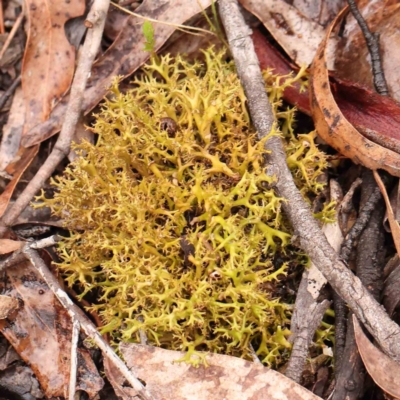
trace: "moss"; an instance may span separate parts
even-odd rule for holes
[[[249,358],[251,343],[263,362],[271,366],[279,364],[291,346],[287,341],[291,306],[281,302],[274,293],[276,287],[286,274],[289,263],[299,263],[300,255],[290,244],[291,230],[281,213],[282,199],[277,197],[271,188],[272,179],[264,174],[264,142],[259,142],[249,120],[245,97],[233,65],[211,49],[205,52],[205,63],[190,64],[180,57],[173,59],[167,56],[144,67],[142,76],[134,81],[134,88],[125,94],[120,93],[117,80],[110,89],[113,96],[106,100],[93,128],[98,137],[96,146],[86,142],[74,147],[83,154],[54,183],[58,189],[53,199],[44,199],[55,214],[63,218],[71,235],[60,243],[61,267],[69,284],[80,284],[84,295],[95,288],[100,295],[94,308],[104,320],[103,332],[111,332],[116,340],[139,341],[139,331],[145,332],[151,343],[171,349],[188,351],[186,360],[201,349]],[[284,86],[293,83],[293,77],[278,78],[266,73],[271,97],[283,134],[276,127],[271,135],[283,135],[286,145],[288,163],[303,194],[318,193],[323,187],[318,178],[326,166],[325,155],[314,145],[315,133],[294,136],[294,109],[278,113],[277,108]],[[271,262],[277,253],[285,254],[286,262],[277,270]]]

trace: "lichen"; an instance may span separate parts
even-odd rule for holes
[[[140,332],[144,332],[151,343],[171,349],[187,351],[186,361],[202,350],[249,357],[251,345],[263,362],[270,366],[278,365],[291,347],[287,340],[291,306],[278,299],[275,290],[287,273],[288,265],[298,263],[303,256],[291,244],[291,229],[281,212],[282,199],[276,196],[271,187],[274,179],[264,174],[265,140],[258,141],[246,107],[246,99],[232,63],[210,49],[204,53],[205,63],[190,63],[181,58],[164,57],[160,60],[153,59],[134,82],[134,88],[123,94],[115,80],[92,129],[98,137],[96,145],[85,142],[74,147],[81,154],[54,183],[57,188],[54,198],[43,200],[63,220],[71,235],[60,242],[59,251],[62,261],[59,265],[70,285],[79,284],[84,295],[93,290],[98,296],[93,308],[104,320],[103,332],[110,332],[115,340],[138,341]],[[272,102],[282,130],[275,126],[271,135],[281,135],[286,145],[288,163],[304,196],[320,192],[323,186],[318,179],[326,166],[326,156],[315,146],[315,132],[302,135],[294,135],[294,110],[277,111],[284,86],[303,76],[302,70],[299,77],[275,77],[270,73],[265,74]],[[286,262],[276,268],[272,262],[277,254],[283,254]],[[331,216],[328,208],[322,215]]]

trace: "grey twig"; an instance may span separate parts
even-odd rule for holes
[[[78,320],[73,320],[73,324],[71,344],[71,361],[69,385],[68,400],[74,400],[75,396],[77,377],[78,359],[77,354],[78,356],[78,342],[80,329],[80,325]]]
[[[131,372],[124,363],[102,337],[93,324],[80,309],[79,307],[74,304],[60,286],[57,280],[49,270],[43,260],[36,251],[30,247],[29,243],[27,243],[22,250],[25,256],[38,271],[43,279],[55,295],[62,305],[67,311],[73,321],[78,321],[81,327],[87,336],[91,338],[102,351],[104,357],[108,358],[113,365],[133,387],[141,398],[145,400],[149,400],[154,399],[148,392],[141,382],[137,378],[133,376]]]
[[[2,97],[0,99],[0,110],[3,108],[8,99],[14,92],[21,82],[21,75],[19,75],[13,82],[10,86],[4,93]]]

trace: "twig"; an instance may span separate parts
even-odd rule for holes
[[[370,220],[371,216],[382,197],[381,192],[375,183],[375,187],[368,199],[363,206],[356,221],[346,236],[340,251],[340,258],[347,264],[350,258],[351,252],[354,244],[360,236]],[[335,370],[337,374],[340,370],[344,351],[346,343],[347,317],[348,312],[346,303],[336,291],[334,291],[333,296],[335,316]]]
[[[249,346],[250,350],[250,354],[252,358],[254,363],[258,364],[263,365],[256,353],[252,344],[250,342]]]
[[[309,256],[311,260],[323,274],[330,284],[349,305],[357,317],[366,327],[376,339],[383,351],[395,360],[400,362],[400,327],[393,321],[389,317],[355,275],[348,269],[328,242],[313,217],[309,207],[294,183],[293,178],[288,168],[281,138],[277,136],[270,136],[266,142],[265,147],[268,152],[266,173],[271,177],[275,177],[274,188],[278,196],[287,199],[283,203],[283,207],[293,227],[295,235],[300,239],[300,246]],[[250,35],[251,31],[245,22],[238,5],[237,0],[219,0],[220,15],[226,32],[230,47],[248,102],[251,117],[260,139],[268,136],[274,123],[274,118],[271,106],[268,100],[258,61]]]
[[[346,321],[347,308],[344,300],[335,291],[334,296],[335,320],[335,367],[336,376],[341,376],[341,379],[337,379],[334,399],[344,394],[343,387],[340,386],[344,378],[341,372],[341,366],[346,345],[348,351],[355,348],[354,334],[352,329],[346,334]],[[382,66],[380,57],[379,42],[379,34],[375,33],[371,33],[354,0],[347,0],[353,15],[359,25],[362,32],[365,38],[371,58],[372,69],[374,84],[378,93],[387,97],[389,93]],[[343,261],[347,262],[350,256],[353,244],[362,233],[370,220],[371,216],[375,209],[377,204],[382,197],[379,189],[373,179],[369,186],[370,197],[362,209],[356,222],[348,234],[345,242],[341,250],[341,257]],[[346,343],[346,338],[350,339],[347,346]],[[363,183],[363,191],[365,192],[365,186]],[[376,244],[375,239],[372,243]]]
[[[376,207],[377,203],[382,199],[382,195],[378,186],[375,187],[368,200],[362,208],[356,221],[348,233],[341,249],[341,253],[340,254],[343,261],[347,263],[350,257],[351,251],[355,242],[367,225],[372,213]]]
[[[386,81],[382,66],[380,57],[379,34],[377,33],[372,33],[369,29],[367,24],[365,20],[361,14],[354,0],[348,0],[349,7],[353,15],[361,29],[366,41],[367,46],[371,57],[371,62],[373,75],[374,85],[378,93],[384,96],[388,96],[389,92]]]
[[[118,4],[112,1],[111,0],[111,4],[118,9],[128,14],[145,20],[154,23],[156,23],[174,27],[178,30],[183,32],[189,34],[196,36],[200,35],[200,33],[194,33],[197,32],[201,32],[206,34],[210,34],[216,36],[216,34],[212,31],[196,27],[190,26],[171,23],[166,21],[162,21],[138,14],[123,7],[122,4]]]
[[[112,363],[114,367],[118,370],[131,385],[142,399],[149,400],[153,399],[153,398],[138,379],[134,377],[128,368],[101,336],[93,324],[80,309],[80,308],[73,303],[61,288],[57,280],[48,269],[45,263],[36,251],[30,247],[29,243],[24,246],[22,250],[26,257],[38,271],[46,283],[58,299],[62,305],[67,311],[73,321],[78,321],[86,335],[91,338],[102,351],[104,357],[108,358]]]
[[[330,303],[327,299],[322,301],[319,299],[321,289],[325,286],[326,280],[313,263],[310,268],[304,270],[297,294],[291,321],[291,325],[290,329],[293,335],[289,339],[293,345],[291,355],[287,364],[285,375],[296,382],[300,383],[308,354],[310,344],[314,336],[316,330],[320,324],[326,310]],[[324,225],[323,228],[324,233],[331,245],[338,250],[343,240],[343,236],[340,227],[338,223]],[[339,203],[342,196],[342,192],[339,185],[336,181],[330,180],[330,199]],[[336,214],[338,214],[339,207],[337,207]]]
[[[78,342],[80,329],[80,325],[78,320],[73,320],[72,334],[71,345],[71,355],[70,362],[71,366],[70,371],[69,387],[68,398],[70,400],[74,400],[75,398],[76,386],[77,378],[78,356],[77,358],[78,352]]]
[[[7,268],[11,267],[25,260],[26,258],[22,252],[22,249],[15,251],[9,256],[5,258],[0,261],[0,272]],[[52,246],[62,239],[58,235],[54,235],[47,238],[42,239],[35,242],[30,242],[29,244],[31,248],[36,249],[46,248],[47,247]]]
[[[92,65],[100,45],[106,17],[108,11],[110,0],[95,0],[84,24],[91,29],[89,29],[82,49],[77,68],[71,88],[71,94],[63,125],[58,139],[50,155],[10,209],[8,209],[1,220],[0,231],[0,237],[2,237],[9,226],[13,224],[21,213],[27,206],[34,196],[43,186],[45,182],[51,175],[61,160],[69,154],[71,142],[82,110],[83,96],[90,73]]]
[[[384,205],[380,204],[375,209],[366,227],[363,231],[359,239],[357,250],[356,269],[357,275],[378,301],[383,284],[382,273],[382,266],[384,259],[384,238],[382,222],[384,211]],[[354,331],[354,327],[351,322],[348,326],[345,341],[345,345],[341,362],[337,373],[335,368],[336,384],[333,399],[338,400],[344,399],[355,400],[361,396],[364,388],[364,384],[365,370],[355,342]],[[365,203],[367,198],[376,189],[376,183],[370,170],[365,169],[363,173],[363,185],[361,199],[361,204]],[[351,321],[352,315],[350,312],[349,319]]]
[[[21,11],[10,32],[0,52],[0,60],[1,60],[9,46],[11,42],[19,28],[24,17],[25,12],[24,3]]]
[[[354,194],[355,190],[362,184],[362,179],[358,177],[351,185],[349,191],[344,195],[343,199],[340,204],[339,208],[339,212],[346,213],[346,214],[350,213],[353,208],[352,201]]]
[[[3,108],[6,103],[8,99],[14,92],[21,82],[21,75],[19,75],[13,82],[10,86],[4,93],[2,97],[0,99],[0,110]]]

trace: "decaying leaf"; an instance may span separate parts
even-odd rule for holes
[[[0,253],[1,255],[10,253],[20,249],[23,246],[24,242],[17,241],[9,239],[2,239],[4,238],[0,239]]]
[[[185,356],[183,352],[172,351],[150,346],[136,344],[124,343],[120,345],[120,349],[128,366],[136,376],[146,383],[146,387],[158,400],[207,400],[212,399],[247,400],[316,400],[320,398],[281,374],[258,364],[230,356],[215,354],[207,355],[208,367],[201,366],[197,368],[187,364],[173,362]]]
[[[386,206],[388,218],[391,230],[392,235],[397,252],[400,256],[400,226],[394,215],[390,200],[385,187],[377,171],[373,171],[375,179],[377,183],[384,198]]]
[[[0,196],[0,217],[2,216],[7,208],[14,190],[19,181],[21,176],[31,163],[36,155],[40,146],[38,144],[27,149],[25,148],[20,148],[16,156],[17,160],[6,167],[6,172],[12,175],[12,178]]]
[[[351,124],[345,117],[336,103],[330,88],[328,72],[325,60],[326,44],[332,30],[347,10],[343,10],[333,22],[327,31],[326,37],[321,44],[316,55],[312,66],[310,86],[311,98],[311,108],[316,128],[318,133],[327,143],[338,151],[343,155],[351,159],[357,164],[361,164],[373,170],[383,169],[395,176],[400,176],[400,155],[375,143],[361,135]]]
[[[65,23],[70,19],[82,15],[85,9],[85,2],[81,0],[69,0],[67,5],[63,2],[56,2],[48,0],[26,0],[26,7],[28,14],[28,34],[22,69],[22,87],[24,92],[26,111],[25,132],[37,124],[46,120],[51,110],[69,88],[72,79],[75,66],[75,48],[69,43],[64,30]]]
[[[3,129],[3,133],[0,148],[0,171],[4,171],[7,166],[11,163],[18,152],[24,123],[25,113],[25,105],[23,92],[21,88],[17,88],[12,101],[12,104],[7,122]]]
[[[94,108],[104,96],[111,84],[112,80],[115,76],[129,76],[144,64],[151,55],[143,50],[145,41],[142,29],[143,24],[146,17],[169,23],[152,23],[154,27],[155,52],[161,47],[177,28],[173,25],[181,24],[200,13],[211,4],[211,0],[172,0],[165,3],[161,8],[159,2],[146,0],[134,11],[143,17],[129,16],[123,28],[118,36],[109,48],[97,61],[93,66],[91,76],[85,92],[83,108],[87,112]],[[65,114],[67,99],[63,100],[52,112],[48,121],[33,128],[22,140],[22,146],[28,147],[41,142],[59,131]]]
[[[71,320],[65,309],[59,304],[54,295],[31,264],[27,261],[7,269],[5,282],[0,283],[0,290],[17,299],[22,303],[17,312],[12,315],[12,319],[0,320],[0,329],[3,334],[12,345],[23,360],[30,365],[47,397],[67,397],[70,367],[71,347]],[[89,355],[86,351],[78,349],[79,374],[77,385],[77,390],[85,390],[91,398],[103,387],[103,381],[99,375],[95,366]]]
[[[357,346],[365,366],[369,374],[378,386],[395,398],[400,398],[400,388],[399,383],[400,369],[400,365],[391,359],[385,354],[376,348],[369,340],[364,333],[356,317],[353,315],[354,330]]]
[[[325,30],[322,26],[306,17],[294,7],[283,0],[268,1],[262,0],[239,0],[243,7],[253,14],[257,16],[275,39],[283,48],[290,57],[298,66],[307,65],[311,63],[319,45],[323,39]],[[334,57],[329,57],[328,65],[333,65]]]
[[[337,14],[344,6],[346,2],[345,0],[314,0],[310,2],[309,0],[293,0],[293,6],[295,7],[303,14],[314,21],[324,26],[331,22]]]
[[[0,295],[0,320],[6,318],[15,311],[19,308],[19,302],[17,299],[10,296],[2,295]]]

